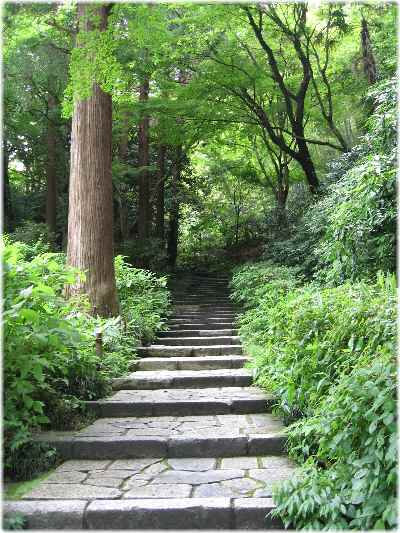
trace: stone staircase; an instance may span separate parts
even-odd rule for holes
[[[292,476],[294,467],[284,454],[284,440],[281,421],[269,413],[273,398],[251,386],[251,372],[243,367],[246,361],[235,326],[236,309],[229,301],[228,278],[208,275],[182,276],[173,283],[174,314],[169,318],[169,330],[160,334],[154,345],[138,349],[140,357],[132,374],[113,380],[114,393],[111,397],[88,403],[99,417],[94,423],[77,432],[49,432],[41,434],[40,439],[54,445],[66,460],[57,470],[17,502],[4,502],[5,513],[19,511],[26,515],[30,529],[282,529],[279,520],[264,516],[274,507],[271,494],[273,484]]]

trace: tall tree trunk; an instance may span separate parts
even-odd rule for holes
[[[182,167],[182,148],[177,146],[172,176],[171,195],[172,201],[169,216],[169,228],[167,248],[168,263],[171,268],[175,268],[177,258],[178,246],[179,224],[179,208],[180,208],[178,196],[178,190]]]
[[[161,240],[162,244],[164,242],[165,222],[164,223],[165,209],[164,195],[165,183],[165,170],[166,146],[163,144],[159,144],[158,149],[158,169],[157,176],[156,199],[156,237]]]
[[[302,168],[306,177],[310,191],[314,195],[318,193],[320,189],[320,184],[316,172],[315,168],[307,143],[297,137],[298,155],[295,159],[298,161]],[[304,138],[304,131],[302,131],[300,136]]]
[[[289,191],[289,169],[288,167],[290,160],[284,153],[283,155],[283,159],[280,159],[278,167],[277,186],[275,190],[276,206],[276,218],[279,231],[282,235],[286,232],[288,225],[286,206],[287,199]]]
[[[72,125],[68,233],[67,264],[86,272],[86,279],[78,281],[72,286],[66,288],[67,294],[85,293],[89,296],[94,312],[102,316],[110,316],[118,314],[118,306],[113,257],[113,212],[111,160],[112,104],[110,95],[105,92],[94,82],[91,97],[75,102]],[[95,23],[90,21],[90,15],[96,15],[96,29],[102,31],[106,30],[110,6],[103,4],[79,4],[78,9],[80,31],[93,30]]]
[[[149,117],[146,112],[142,112],[138,130],[138,163],[141,170],[139,179],[138,202],[138,232],[139,240],[143,242],[149,237],[150,233],[151,217],[150,194],[149,173],[147,169],[142,167],[149,167]],[[148,100],[149,92],[149,79],[147,75],[140,86],[139,101],[145,104]]]
[[[277,224],[279,231],[283,234],[288,226],[286,207],[286,202],[288,193],[287,189],[280,187],[276,191],[276,216]]]
[[[12,203],[10,191],[9,176],[8,167],[9,161],[8,153],[4,142],[3,147],[3,205],[4,221],[3,219],[4,227],[5,232],[12,232],[15,227],[15,220],[14,211]]]
[[[47,127],[47,151],[46,174],[46,222],[51,242],[55,246],[55,241],[57,228],[56,224],[57,204],[57,166],[56,162],[57,158],[56,153],[57,148],[56,131],[54,123],[56,104],[55,98],[50,94],[48,97],[48,107],[49,115]]]
[[[361,44],[363,63],[363,68],[369,84],[372,85],[376,82],[377,78],[377,74],[376,63],[373,51],[367,21],[363,16],[361,23]]]
[[[126,187],[125,183],[120,183],[117,193],[119,228],[119,232],[120,241],[124,241],[128,239],[129,234],[128,219],[128,207],[126,199]],[[127,166],[128,152],[130,115],[126,110],[123,114],[122,123],[122,133],[119,144],[118,151],[118,156],[121,163]]]

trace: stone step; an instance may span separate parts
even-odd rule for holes
[[[171,322],[167,323],[167,325],[170,329],[179,330],[188,330],[186,329],[195,330],[209,330],[230,329],[234,329],[234,321],[226,321],[224,320],[220,322],[190,322],[186,320],[176,320]]]
[[[27,528],[35,530],[44,529],[55,530],[59,529],[80,530],[86,529],[95,530],[210,530],[218,529],[225,530],[272,529],[283,530],[283,524],[277,519],[269,517],[265,518],[275,507],[272,498],[182,498],[116,499],[68,500],[65,496],[58,500],[11,501],[3,503],[3,516],[11,516],[17,513],[22,514],[27,522]],[[75,488],[71,483],[68,493]]]
[[[273,508],[272,489],[275,484],[291,478],[296,473],[295,465],[286,458],[272,455],[222,457],[209,457],[114,459],[70,460],[65,462],[25,495],[21,501],[6,502],[3,509],[5,516],[20,512],[28,519],[27,527],[33,529],[172,529],[260,529],[282,527],[280,523],[264,516]]]
[[[282,423],[274,416],[268,413],[256,414],[248,414],[195,416],[177,416],[173,415],[141,418],[135,417],[122,417],[100,418],[84,429],[74,432],[44,432],[37,436],[36,440],[48,443],[56,448],[64,459],[95,459],[99,460],[128,459],[159,457],[179,458],[186,457],[225,457],[271,455],[283,455],[286,439]]]
[[[242,347],[239,343],[238,345],[220,345],[198,346],[194,345],[188,346],[177,346],[155,345],[137,348],[137,352],[139,356],[150,357],[175,357],[180,355],[185,357],[196,356],[238,355],[242,355]]]
[[[283,423],[271,413],[275,398],[250,385],[252,372],[243,366],[246,362],[235,324],[240,309],[229,298],[229,276],[200,274],[183,275],[169,286],[173,289],[173,309],[168,324],[171,329],[162,333],[152,346],[138,348],[141,358],[135,361],[135,372],[113,381],[114,393],[109,398],[85,403],[99,418],[85,428],[71,432],[47,432],[37,435],[35,439],[53,445],[67,461],[16,502],[7,502],[3,507],[5,514],[18,511],[26,516],[28,528],[67,529],[173,529],[177,530],[204,529],[283,529],[283,523],[267,514],[274,508],[272,493],[274,483],[291,478],[296,470],[285,455],[286,438]]]
[[[202,336],[186,337],[163,337],[157,340],[153,344],[153,346],[162,345],[177,346],[198,345],[202,346],[213,345],[231,345],[233,344],[238,345],[240,342],[240,336],[208,336],[200,337]]]
[[[158,358],[154,357],[150,358],[144,358],[137,360],[135,367],[136,369],[141,371],[150,370],[196,370],[236,368],[242,368],[248,360],[246,357],[240,356],[202,356],[200,357],[180,357]]]
[[[177,312],[170,315],[169,318],[171,320],[175,319],[179,319],[198,320],[196,319],[204,320],[208,320],[235,319],[238,313],[230,312],[206,312],[208,311],[200,312],[199,311],[193,312],[181,311],[183,312]]]
[[[207,297],[211,299],[211,300],[215,298],[219,299],[223,299],[231,302],[230,294],[229,290],[222,288],[218,288],[216,289],[204,289],[196,291],[192,290],[185,290],[187,291],[179,290],[172,290],[171,293],[172,297],[182,297],[183,299],[190,298],[194,299],[199,298],[203,298]]]
[[[112,386],[113,390],[149,390],[179,388],[200,388],[230,386],[243,387],[251,385],[252,379],[252,373],[249,369],[241,368],[237,369],[197,370],[167,370],[145,371],[136,371],[125,377],[112,379]]]
[[[257,413],[264,412],[270,409],[274,399],[260,390],[252,387],[223,387],[221,388],[205,388],[199,389],[193,388],[179,389],[139,390],[120,390],[110,397],[95,401],[86,401],[86,405],[100,417],[121,417],[138,416],[142,417],[159,416],[208,415],[237,413]]]
[[[189,302],[193,302],[194,305],[198,305],[199,302],[210,305],[214,304],[227,305],[235,305],[229,297],[221,294],[193,294],[192,296],[189,294],[175,294],[170,295],[173,302],[177,301],[186,303]]]
[[[176,330],[172,329],[167,331],[158,333],[158,338],[169,337],[193,337],[224,336],[237,335],[237,330],[233,329],[220,329],[222,330],[214,329],[207,330],[195,329],[186,329]]]
[[[233,308],[227,309],[219,309],[215,306],[211,306],[208,308],[197,309],[193,309],[188,306],[180,306],[179,311],[182,314],[195,315],[199,314],[204,315],[208,315],[213,316],[214,313],[216,316],[223,315],[236,315],[237,311]]]
[[[181,318],[169,318],[168,324],[191,324],[196,325],[200,324],[200,325],[204,324],[208,325],[217,324],[223,324],[224,326],[227,324],[231,326],[235,323],[235,320],[228,318],[223,317],[215,318],[211,319],[207,317],[199,317],[195,319],[191,319],[187,317],[183,317]],[[224,328],[219,328],[222,329]]]
[[[171,315],[169,318],[170,321],[177,321],[175,320],[184,321],[191,321],[195,322],[200,321],[208,322],[223,321],[231,321],[233,322],[237,315],[234,313],[228,313],[217,314],[211,313],[197,313],[193,314],[187,313],[181,313],[177,316]]]
[[[176,294],[189,295],[193,296],[206,294],[211,296],[218,295],[224,296],[228,298],[230,293],[229,288],[225,283],[225,285],[221,284],[215,285],[207,284],[209,285],[189,286],[171,286],[170,289],[172,294]]]
[[[218,305],[194,304],[189,304],[176,302],[173,302],[173,310],[177,312],[179,311],[183,313],[188,312],[207,313],[218,312],[224,312],[237,313],[238,311],[236,307]]]
[[[195,302],[194,305],[198,305],[198,301],[206,305],[218,304],[223,305],[236,305],[228,296],[224,296],[220,294],[192,294],[194,295],[186,294],[175,294],[177,293],[171,295],[173,303],[177,301],[184,302]]]

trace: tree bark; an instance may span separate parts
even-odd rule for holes
[[[296,92],[285,83],[284,74],[280,71],[277,59],[274,51],[264,38],[263,33],[263,18],[264,11],[262,7],[258,6],[258,24],[255,20],[249,7],[244,7],[251,27],[260,45],[264,52],[274,80],[281,94],[286,109],[286,113],[291,127],[291,134],[296,142],[298,150],[294,150],[285,142],[284,137],[277,134],[264,108],[257,103],[246,91],[242,92],[242,97],[259,118],[261,123],[266,130],[273,143],[290,156],[298,161],[302,168],[312,194],[318,193],[319,187],[319,182],[304,134],[304,110],[305,102],[312,75],[309,61],[302,47],[300,28],[305,26],[307,8],[306,4],[296,4],[293,9],[298,10],[298,19],[297,30],[293,31],[279,18],[273,5],[269,5],[267,16],[288,36],[292,43],[301,65],[302,76]]]
[[[361,23],[361,43],[363,63],[363,68],[369,84],[372,85],[376,82],[377,78],[377,74],[376,63],[372,47],[368,26],[367,20],[363,17]]]
[[[80,293],[86,293],[96,314],[103,316],[112,316],[118,314],[118,304],[116,288],[113,255],[113,210],[111,160],[112,104],[110,95],[106,93],[94,82],[91,96],[84,100],[79,100],[75,103],[72,124],[68,230],[67,264],[86,272],[86,279],[77,281],[74,285],[66,287],[66,291],[69,296]],[[78,9],[80,31],[93,30],[94,24],[88,19],[89,12],[96,15],[97,24],[95,28],[103,32],[107,26],[109,5],[79,4]]]
[[[161,240],[162,244],[164,242],[165,224],[164,220],[165,214],[164,190],[165,188],[165,170],[166,146],[163,144],[159,144],[158,149],[158,170],[157,177],[156,200],[156,237]]]
[[[283,234],[286,229],[288,224],[286,208],[286,204],[288,193],[288,188],[282,187],[278,187],[276,191],[276,216],[277,224],[279,231]]]
[[[9,176],[8,170],[9,160],[8,153],[4,142],[3,144],[3,196],[4,230],[7,232],[12,232],[15,227],[15,219],[13,207],[11,197],[10,191]]]
[[[150,234],[151,216],[150,194],[149,173],[147,168],[149,165],[149,117],[147,113],[143,112],[138,129],[138,164],[141,169],[139,179],[138,202],[138,232],[139,240],[143,242],[147,240]],[[149,92],[149,77],[145,76],[140,87],[139,101],[145,104],[148,100]]]
[[[181,175],[182,165],[182,148],[177,146],[172,176],[171,195],[172,201],[169,216],[169,228],[167,248],[168,262],[169,266],[173,269],[176,265],[178,246],[179,224],[179,208],[180,208],[178,196],[177,194]]]
[[[49,114],[47,126],[47,151],[46,174],[46,222],[48,229],[50,239],[54,247],[57,228],[56,222],[57,208],[57,166],[56,162],[57,158],[56,152],[57,148],[56,131],[54,123],[54,117],[56,106],[55,98],[49,94],[48,99],[48,110]]]
[[[313,161],[311,157],[307,143],[301,139],[297,139],[298,153],[296,158],[302,168],[309,186],[310,192],[314,195],[318,193],[320,188],[320,184],[318,179]]]
[[[129,235],[128,216],[128,207],[126,199],[126,190],[127,188],[124,182],[121,182],[117,191],[117,200],[119,224],[119,237],[122,242],[128,239]],[[127,166],[128,162],[129,128],[130,121],[129,120],[129,114],[126,110],[123,114],[122,123],[122,133],[118,148],[118,157],[121,163]]]

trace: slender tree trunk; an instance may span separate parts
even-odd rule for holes
[[[179,210],[180,206],[177,194],[180,180],[182,165],[182,148],[179,146],[176,150],[176,155],[173,169],[171,191],[172,202],[169,215],[169,228],[167,248],[168,261],[170,268],[175,268],[177,258],[178,246],[179,224]]]
[[[119,227],[120,241],[122,242],[128,239],[129,235],[128,216],[128,208],[126,200],[124,197],[124,188],[121,184],[120,190],[118,192],[118,199],[117,197],[118,205],[119,223]]]
[[[149,167],[149,117],[147,113],[143,113],[139,124],[138,133],[138,165],[142,168],[139,179],[138,202],[138,232],[139,240],[143,242],[149,237],[150,233],[151,217],[150,194],[149,171],[145,167]],[[139,100],[143,103],[148,102],[149,90],[149,78],[145,77],[140,87]]]
[[[48,96],[48,103],[49,117],[47,127],[47,151],[46,174],[46,222],[51,242],[55,246],[55,241],[57,228],[56,224],[57,204],[57,166],[56,162],[57,158],[56,149],[57,151],[56,129],[54,125],[54,118],[56,106],[55,98],[51,95]]]
[[[238,246],[239,240],[239,236],[240,218],[240,207],[237,207],[235,210],[236,215],[235,232],[235,245]]]
[[[118,148],[118,156],[121,162],[126,163],[127,161],[128,152],[129,134],[129,119],[130,119],[128,111],[124,110],[122,118],[122,132]]]
[[[9,162],[8,153],[3,143],[3,202],[4,206],[3,209],[4,217],[3,221],[4,225],[4,230],[7,232],[12,232],[15,227],[15,220],[14,211],[11,198],[10,189],[8,167]]]
[[[363,68],[369,84],[372,85],[376,82],[377,78],[377,74],[376,63],[372,47],[368,26],[367,20],[363,17],[361,23],[361,43],[363,62]]]
[[[94,312],[102,316],[117,315],[118,308],[113,257],[113,212],[112,189],[111,158],[112,105],[111,96],[103,91],[98,84],[94,83],[91,97],[75,102],[72,125],[68,233],[67,264],[86,272],[86,279],[78,281],[72,286],[66,288],[67,294],[85,293],[89,296]],[[102,4],[81,4],[77,7],[81,31],[93,30],[93,25],[88,17],[88,13],[97,15],[98,21],[96,27],[101,31],[106,30],[109,10],[109,6]]]
[[[158,170],[157,177],[156,200],[156,237],[162,241],[162,243],[164,242],[165,222],[164,223],[165,211],[164,193],[165,185],[165,169],[166,147],[164,144],[159,144],[158,149]]]
[[[287,218],[286,205],[288,190],[282,187],[278,187],[276,191],[276,215],[277,223],[280,233],[284,233],[287,227],[288,223]]]
[[[117,195],[118,214],[119,222],[119,233],[120,241],[124,241],[128,239],[129,234],[128,219],[128,207],[126,199],[126,187],[125,183],[121,183],[118,188]],[[122,133],[118,149],[118,156],[121,163],[127,165],[129,136],[129,114],[126,110],[123,114],[122,123]]]

